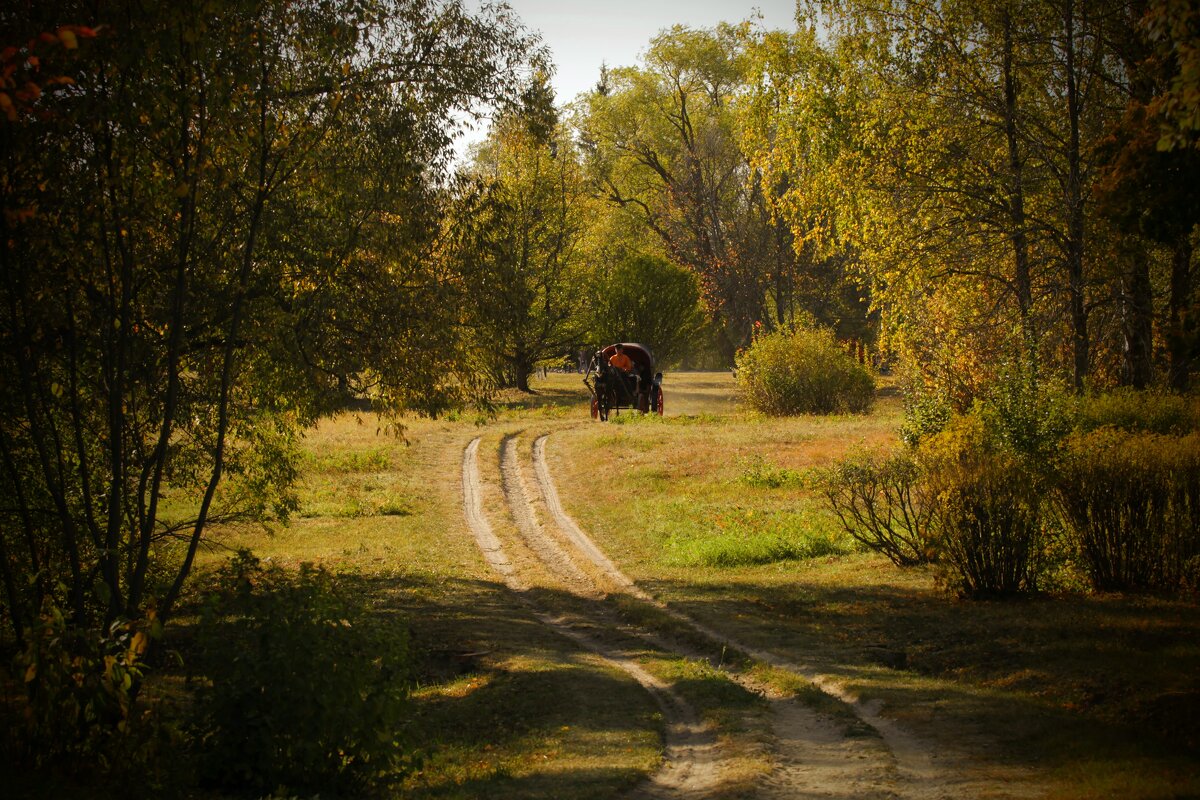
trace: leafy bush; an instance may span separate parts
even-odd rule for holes
[[[943,431],[927,438],[919,448],[885,456],[857,454],[822,473],[821,489],[845,528],[860,542],[902,566],[936,561],[941,564],[947,581],[961,596],[976,597],[1002,595],[1035,589],[1042,555],[1040,471],[1030,469],[1027,461],[991,444],[986,425],[980,416],[954,417]]]
[[[1133,432],[1138,431],[1162,434],[1185,434],[1196,429],[1198,422],[1194,401],[1182,396],[1159,391],[1140,391],[1130,388],[1121,388],[1102,394],[1088,396],[1080,400],[1078,407],[1078,428],[1084,432],[1106,427],[1110,427]]]
[[[862,413],[868,411],[874,396],[874,380],[869,371],[850,357],[834,338],[832,331],[820,328],[798,328],[794,331],[779,331],[757,337],[751,346],[737,354],[737,387],[742,400],[755,410],[774,416],[799,414]]]
[[[27,631],[27,644],[14,662],[26,691],[26,702],[19,721],[7,731],[16,738],[3,742],[9,758],[31,769],[52,770],[65,777],[85,780],[94,787],[97,780],[125,784],[131,776],[142,790],[153,792],[162,776],[157,756],[161,746],[171,738],[172,730],[150,710],[138,714],[135,705],[145,669],[143,658],[151,640],[162,631],[153,609],[138,621],[117,620],[101,631],[72,625],[57,606],[47,600],[36,625]]]
[[[886,556],[895,564],[902,566],[933,561],[936,556],[932,526],[935,498],[927,496],[927,483],[923,481],[912,455],[907,451],[885,456],[858,454],[822,472],[819,481],[823,493],[844,527],[861,544]]]
[[[904,393],[904,419],[899,432],[901,440],[910,447],[916,447],[921,440],[939,432],[948,425],[954,413],[948,400],[924,390],[917,384],[906,389]]]
[[[1072,397],[1064,386],[1045,380],[1037,380],[1028,369],[1010,369],[1003,379],[992,385],[983,400],[978,404],[976,412],[983,423],[989,446],[1006,450],[1023,458],[1041,460],[1052,458],[1075,424],[1075,418]]]
[[[993,597],[1035,590],[1043,553],[1042,510],[1045,491],[1043,471],[996,440],[994,431],[980,414],[956,417],[946,429],[923,443],[918,457],[926,482],[926,496],[937,498],[932,514],[940,559],[944,566],[946,582],[964,597]]]
[[[1107,428],[1071,438],[1061,465],[1061,476],[1053,498],[1078,547],[1093,587],[1099,590],[1173,590],[1196,586],[1200,561],[1200,434],[1177,437],[1123,432]]]
[[[377,792],[395,783],[411,765],[398,738],[405,727],[408,657],[406,637],[394,629],[384,631],[370,624],[365,610],[338,578],[320,568],[304,564],[295,575],[273,565],[267,567],[243,550],[218,574],[216,591],[209,597],[201,624],[199,665],[208,681],[197,692],[197,737],[202,747],[202,773],[206,783],[234,791],[264,794],[283,787],[292,792],[360,795]]]
[[[940,485],[937,521],[939,548],[949,584],[955,587],[961,596],[973,597],[1003,596],[1036,589],[1042,551],[1041,520],[1041,490],[1034,475],[1019,461],[1005,453],[981,453],[938,471],[937,480]]]

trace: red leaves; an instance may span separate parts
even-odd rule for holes
[[[92,39],[98,35],[99,29],[81,25],[66,25],[60,27],[54,32],[43,32],[22,46],[7,45],[0,50],[0,111],[9,122],[16,122],[23,113],[29,112],[48,88],[73,85],[75,81],[67,75],[42,76],[42,59],[34,52],[40,47],[61,47],[65,51],[78,50],[80,39]]]

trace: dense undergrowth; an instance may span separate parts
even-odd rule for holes
[[[904,448],[889,454],[859,454],[823,472],[820,486],[847,532],[865,546],[881,552],[898,565],[938,563],[946,584],[965,597],[1001,596],[1081,582],[1098,591],[1144,591],[1193,594],[1200,585],[1200,439],[1194,402],[1185,397],[1149,392],[1121,391],[1076,399],[1050,393],[1024,391],[1019,387],[977,405],[969,414],[929,413],[926,407],[909,416]]]

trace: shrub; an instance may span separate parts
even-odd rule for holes
[[[844,527],[861,544],[884,555],[900,567],[934,560],[936,553],[932,528],[932,514],[935,509],[934,498],[927,496],[917,465],[908,451],[883,457],[866,454],[858,454],[822,472],[819,478],[821,490]]]
[[[1200,434],[1177,437],[1123,432],[1110,428],[1079,435],[1069,440],[1054,497],[1064,521],[1078,547],[1093,587],[1099,590],[1176,590],[1196,584],[1196,566],[1200,559]]]
[[[947,581],[961,596],[977,598],[1008,595],[1036,589],[1042,551],[1041,520],[1041,491],[1036,478],[1022,463],[1008,454],[992,452],[979,454],[940,469],[937,475],[939,504],[936,511],[939,548],[947,574]]]
[[[925,390],[917,384],[908,387],[904,393],[904,420],[898,433],[903,442],[911,447],[917,446],[920,441],[943,430],[950,422],[953,412],[948,400]]]
[[[874,393],[874,380],[869,371],[850,357],[836,341],[831,330],[817,328],[798,328],[794,331],[780,331],[757,337],[751,346],[738,354],[737,361],[737,387],[742,400],[755,410],[774,416],[799,414],[862,413],[869,409]]]
[[[405,726],[408,657],[406,636],[371,625],[365,611],[339,579],[322,569],[305,564],[294,575],[276,566],[267,567],[243,550],[218,574],[216,591],[209,597],[202,620],[200,666],[208,680],[197,693],[197,737],[202,747],[201,773],[206,783],[234,791],[267,794],[284,787],[290,792],[362,795],[380,791],[401,778],[409,765],[399,737]]]
[[[26,701],[18,722],[10,725],[4,746],[10,760],[43,773],[49,770],[66,779],[84,780],[95,789],[98,782],[119,785],[123,795],[131,794],[130,779],[134,779],[135,796],[152,795],[160,789],[165,765],[158,763],[161,747],[171,739],[174,731],[152,709],[137,710],[136,702],[144,672],[144,656],[151,639],[160,635],[161,627],[152,608],[137,622],[119,619],[104,629],[82,628],[71,624],[53,602],[47,600],[37,623],[28,630],[26,646],[15,660],[18,676],[26,689]]]
[[[1031,466],[1051,457],[1058,451],[1062,441],[1070,432],[1075,422],[1072,397],[1064,386],[1045,380],[1036,380],[1028,369],[1009,369],[1003,378],[992,385],[976,410],[983,424],[989,445],[1007,450],[1024,458],[1034,459]]]
[[[919,462],[926,482],[925,495],[936,498],[932,522],[947,584],[964,597],[994,597],[1035,590],[1043,553],[1042,512],[1045,490],[1042,470],[995,440],[994,431],[980,415],[957,416],[945,430],[926,441],[919,451]]]
[[[1198,421],[1194,401],[1186,397],[1159,391],[1140,391],[1130,388],[1121,388],[1102,394],[1089,396],[1081,399],[1078,405],[1078,428],[1085,432],[1110,427],[1132,432],[1138,431],[1162,434],[1185,434],[1196,429]]]

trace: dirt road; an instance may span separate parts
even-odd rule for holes
[[[907,732],[874,705],[863,702],[811,667],[739,642],[728,630],[708,627],[651,596],[628,577],[566,512],[558,495],[546,456],[548,436],[507,435],[484,459],[487,481],[480,467],[481,439],[474,439],[462,454],[463,505],[467,523],[483,556],[511,590],[519,594],[540,621],[628,675],[652,694],[664,714],[665,728],[663,766],[632,796],[663,798],[720,798],[744,787],[745,777],[731,774],[731,752],[738,747],[720,736],[678,692],[640,663],[655,654],[720,663],[721,654],[735,649],[757,662],[793,674],[823,692],[827,714],[790,697],[780,696],[743,672],[726,671],[729,678],[767,699],[770,725],[769,768],[753,783],[754,796],[764,798],[901,798],[905,800],[1030,796],[1015,785],[1001,789],[971,765],[942,758],[934,747]],[[652,622],[633,623],[606,598],[623,596],[691,633],[688,637],[670,636]],[[502,515],[505,529],[517,532],[502,542],[488,515]],[[483,496],[488,485],[499,487],[499,508],[488,509]],[[534,581],[553,586],[554,592],[533,591]]]

